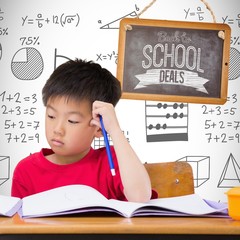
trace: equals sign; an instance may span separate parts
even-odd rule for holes
[[[228,114],[229,110],[227,109],[225,109],[224,112],[224,114]]]
[[[229,136],[228,140],[229,138],[229,141],[234,140],[234,136]]]
[[[30,141],[34,140],[34,137],[33,136],[29,136],[28,139]]]
[[[28,24],[33,24],[33,19],[28,19]]]
[[[31,127],[32,125],[32,123],[31,122],[27,122],[27,127]]]

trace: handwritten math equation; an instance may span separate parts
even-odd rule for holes
[[[53,15],[50,17],[48,17],[44,16],[41,12],[34,17],[29,17],[28,15],[21,17],[22,22],[22,26],[33,25],[38,26],[36,27],[41,28],[47,25],[51,24],[58,25],[62,27],[65,27],[70,25],[76,27],[79,25],[80,21],[80,17],[78,13],[74,14],[67,14],[63,13],[60,15]]]
[[[240,13],[238,14],[237,15],[237,16],[232,18],[232,17],[227,16],[223,17],[222,18],[223,23],[230,25],[230,26],[233,25],[238,26],[236,27],[240,28]],[[239,46],[240,44],[240,36],[238,31],[237,35],[233,35],[233,32],[232,34],[230,44],[233,46]]]
[[[117,65],[118,53],[115,51],[111,51],[113,52],[105,53],[97,53],[96,56],[96,62],[111,61],[115,62]]]
[[[202,110],[203,118],[205,115],[204,127],[207,143],[230,143],[228,142],[240,143],[240,119],[238,105],[238,98],[237,94],[233,94],[227,98],[227,104],[222,106],[218,106],[202,105]]]
[[[0,36],[7,36],[9,31],[7,30],[9,30],[8,27],[4,27],[0,26]],[[0,6],[0,21],[1,25],[3,20],[4,22],[4,12],[2,8]]]
[[[33,93],[34,94],[24,95],[19,92],[12,93],[5,91],[0,92],[0,98],[1,108],[0,107],[1,114],[1,131],[5,137],[5,141],[8,143],[27,143],[31,141],[34,141],[38,143],[40,139],[40,135],[38,131],[40,127],[40,122],[37,116],[37,105],[38,99],[37,94]]]
[[[231,25],[235,24],[236,25],[240,28],[240,13],[238,14],[237,15],[237,16],[232,18],[232,17],[227,16],[223,17],[222,18],[223,23],[225,23]]]
[[[0,9],[0,21],[4,20],[4,13],[1,7]]]
[[[199,21],[203,21],[204,19],[204,11],[201,10],[203,9],[199,6],[195,9],[190,9],[192,8],[184,9],[185,19],[192,18],[193,18],[197,17]]]
[[[204,21],[205,20],[204,15],[205,13],[199,5],[196,9],[193,8],[183,9],[185,17],[185,19],[197,18],[199,22],[200,21]],[[234,17],[232,17],[227,15],[223,17],[222,18],[222,22],[226,24],[233,25],[235,25],[240,28],[240,13],[239,13]]]

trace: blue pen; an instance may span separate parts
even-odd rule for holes
[[[112,156],[110,149],[109,141],[108,140],[107,133],[104,126],[102,117],[103,116],[99,115],[101,127],[103,133],[105,145],[107,153],[109,163],[111,172],[113,177],[114,176],[116,175],[113,161]]]

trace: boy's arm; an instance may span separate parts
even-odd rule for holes
[[[121,177],[124,188],[124,193],[128,201],[145,202],[149,201],[151,197],[151,186],[150,179],[147,172],[145,168],[123,134],[122,131],[115,131],[111,136],[118,161],[120,172]]]
[[[96,101],[93,105],[93,124],[100,126],[98,115],[102,115],[103,120],[106,130],[111,137],[113,143],[117,158],[121,177],[124,189],[124,193],[128,201],[139,202],[146,202],[150,200],[152,192],[151,189],[151,183],[147,171],[135,152],[130,145],[120,128],[115,112],[114,108],[112,104]]]

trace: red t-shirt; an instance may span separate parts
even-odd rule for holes
[[[84,158],[77,162],[71,164],[61,165],[55,164],[46,159],[45,156],[53,153],[51,149],[43,149],[39,152],[30,155],[19,162],[16,167],[13,174],[11,195],[20,198],[54,188],[72,184],[82,184],[90,186],[102,193],[106,198],[111,199],[111,198],[126,201],[123,191],[123,186],[121,180],[115,152],[112,146],[111,149],[116,175],[112,177],[105,148],[95,149],[91,148],[88,154]]]

